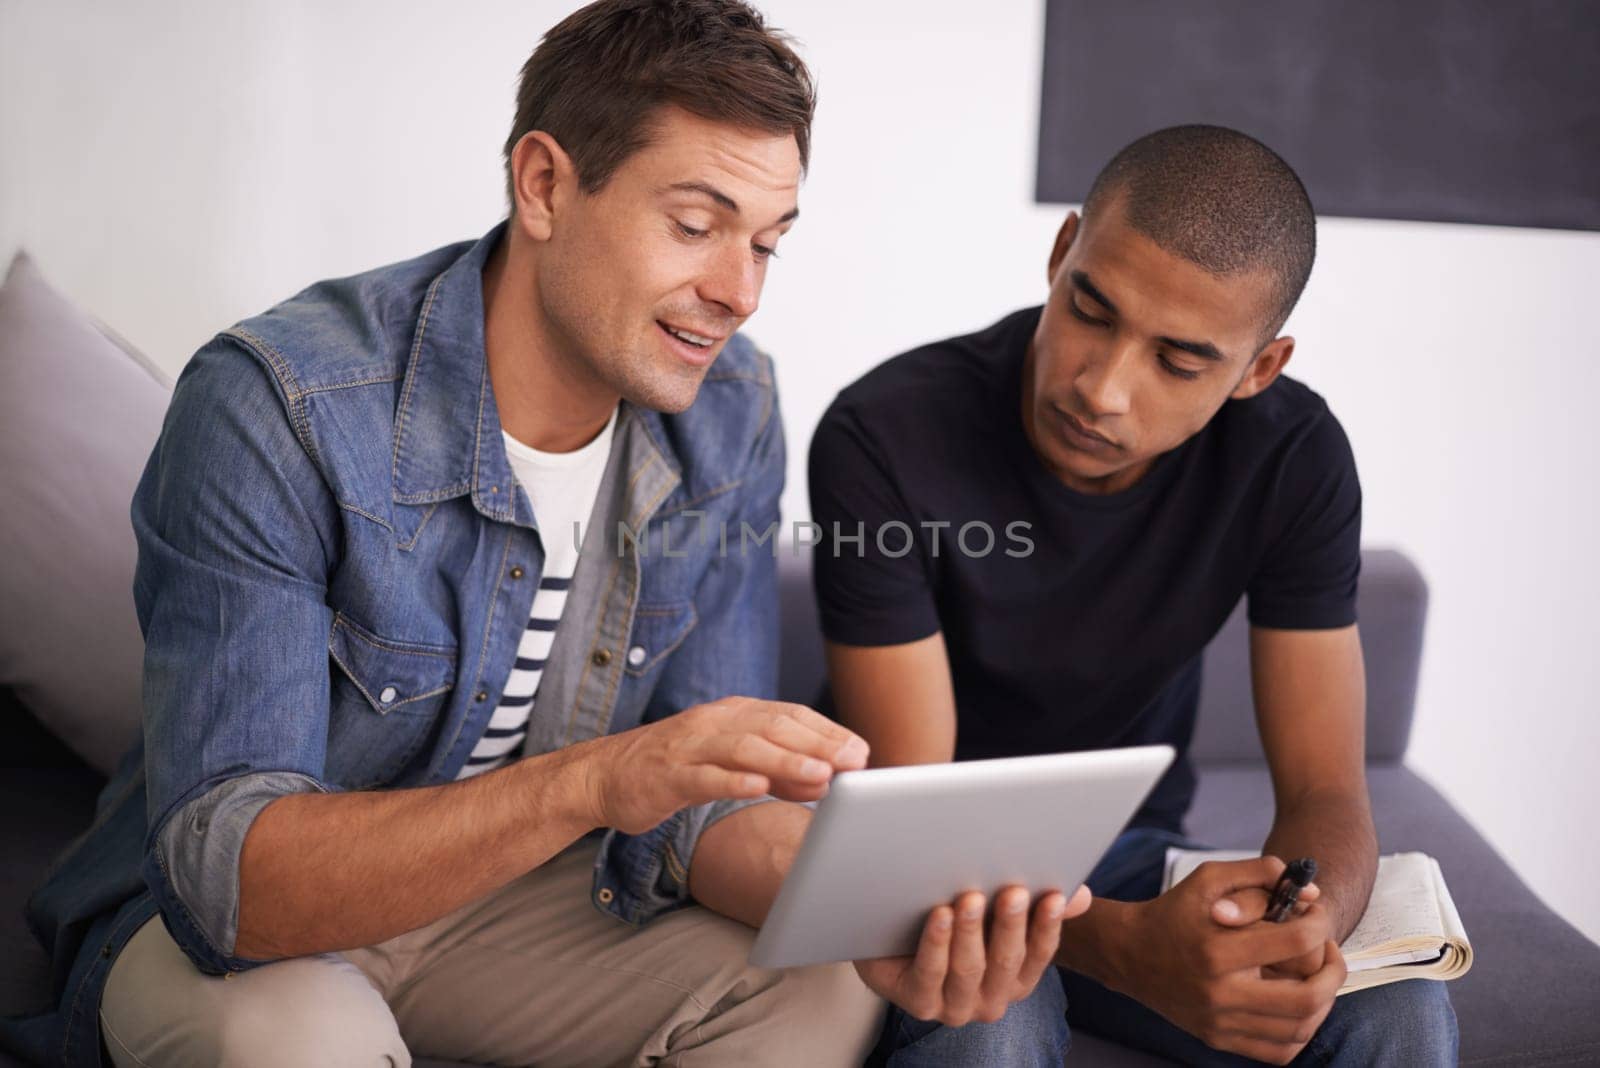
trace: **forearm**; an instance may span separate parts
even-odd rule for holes
[[[593,743],[526,759],[472,779],[426,788],[334,794],[297,794],[278,798],[261,811],[247,832],[239,862],[238,956],[259,959],[299,956],[373,944],[422,926],[536,868],[593,827],[586,766]]]
[[[1316,882],[1321,892],[1321,901],[1333,916],[1336,938],[1341,942],[1355,927],[1364,913],[1376,875],[1377,842],[1365,789],[1359,791],[1305,795],[1281,806],[1262,851],[1288,861],[1308,855],[1318,863]]]
[[[878,767],[950,762],[955,757],[957,721],[953,686],[941,632],[917,641],[894,646],[858,647],[826,642],[830,685],[841,723],[864,738],[870,747],[870,766]]]
[[[726,817],[706,829],[696,845],[689,872],[691,895],[704,907],[758,928],[764,921],[804,837],[812,816],[811,810],[800,804],[775,801],[746,807]]]

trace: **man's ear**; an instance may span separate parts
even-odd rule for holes
[[[1056,273],[1078,232],[1081,220],[1078,212],[1069,212],[1058,232],[1049,258],[1047,270],[1047,284],[1053,286]]]
[[[1230,395],[1230,399],[1246,399],[1260,393],[1274,382],[1292,357],[1295,345],[1295,339],[1286,335],[1272,340],[1256,355],[1240,381]]]
[[[519,140],[512,153],[512,185],[515,201],[515,222],[529,237],[539,241],[548,240],[553,230],[557,208],[576,186],[576,172],[570,158],[551,136],[541,131],[530,131]]]

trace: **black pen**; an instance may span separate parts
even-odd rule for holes
[[[1307,857],[1289,863],[1272,892],[1267,906],[1265,920],[1276,923],[1285,922],[1290,916],[1301,892],[1316,877],[1317,865],[1314,859]]]

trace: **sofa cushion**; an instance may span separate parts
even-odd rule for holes
[[[128,503],[157,435],[171,388],[147,361],[115,341],[47,284],[29,257],[18,252],[0,289],[0,490],[0,599],[7,621],[0,631],[0,685],[10,687],[39,720],[96,769],[109,774],[138,727],[142,644],[131,593],[135,548]]]
[[[28,1012],[46,1007],[49,991],[49,958],[27,927],[23,909],[27,897],[39,885],[52,861],[91,821],[97,796],[105,780],[63,749],[60,742],[39,728],[10,692],[0,686],[0,716],[5,744],[0,753],[0,885],[0,1016]]]

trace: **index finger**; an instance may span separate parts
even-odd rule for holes
[[[931,911],[926,921],[914,958],[906,974],[909,988],[904,991],[908,1001],[920,1008],[934,1007],[933,1015],[937,1015],[937,1005],[942,1003],[942,990],[948,973],[954,911],[949,905],[941,905]]]
[[[779,702],[759,702],[758,714],[762,717],[765,736],[776,744],[826,760],[838,767],[855,768],[865,766],[869,748],[866,740],[840,724],[803,705]]]
[[[1208,861],[1199,865],[1184,882],[1195,880],[1208,898],[1213,899],[1244,889],[1257,888],[1272,889],[1287,867],[1281,859],[1269,855],[1234,861]]]
[[[1264,919],[1271,900],[1271,892],[1263,887],[1255,886],[1236,890],[1222,896],[1213,905],[1213,915],[1229,926],[1236,927]],[[1293,909],[1293,914],[1301,914],[1320,897],[1320,891],[1314,882],[1299,890]],[[1226,909],[1228,901],[1234,905],[1236,912],[1226,915],[1221,910]]]
[[[1282,923],[1260,923],[1231,931],[1222,936],[1224,951],[1224,970],[1266,966],[1305,956],[1320,947],[1331,935],[1331,920],[1324,907],[1314,904]]]

